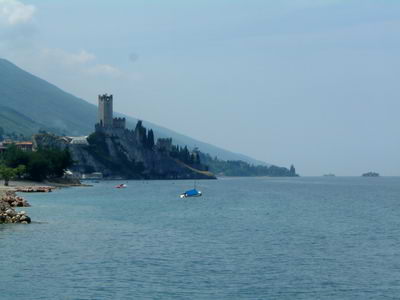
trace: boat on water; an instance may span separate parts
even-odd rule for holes
[[[180,195],[180,198],[197,197],[198,197],[202,196],[202,192],[198,190],[195,188],[190,190],[189,190],[185,192]]]
[[[362,177],[380,177],[380,174],[375,172],[370,172],[362,174]]]
[[[116,188],[125,188],[128,186],[125,184],[120,184],[116,186],[114,187]]]

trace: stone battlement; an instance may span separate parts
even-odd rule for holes
[[[99,101],[104,101],[109,102],[113,100],[113,95],[103,94],[104,95],[99,95],[98,97]]]
[[[126,119],[124,118],[114,118],[113,121],[113,128],[123,128],[123,130],[126,126]]]

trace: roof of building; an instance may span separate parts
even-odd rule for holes
[[[81,136],[79,137],[68,137],[71,139],[70,144],[75,144],[88,145],[87,136]]]

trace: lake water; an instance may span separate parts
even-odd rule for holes
[[[0,225],[0,300],[95,299],[334,299],[400,299],[400,178],[294,178],[290,179],[240,178],[198,182],[198,187],[204,194],[202,198],[181,199],[177,196],[194,184],[190,181],[129,181],[127,189],[115,189],[116,182],[95,183],[94,187],[62,189],[49,194],[24,194],[33,207],[25,209],[36,223],[28,225]]]

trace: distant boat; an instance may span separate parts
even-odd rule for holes
[[[180,195],[180,198],[197,197],[198,197],[202,196],[202,192],[197,190],[198,189],[193,189],[189,190]]]
[[[325,174],[322,176],[327,177],[335,177],[335,174],[329,173],[330,174]]]
[[[116,186],[114,187],[116,188],[125,188],[128,186],[125,184],[120,184]]]
[[[200,197],[202,196],[202,192],[198,190],[197,191],[196,184],[196,180],[194,183],[194,188],[185,192],[180,195],[180,198],[196,197]]]
[[[362,177],[379,177],[380,175],[379,173],[373,172],[370,172],[362,174]]]

